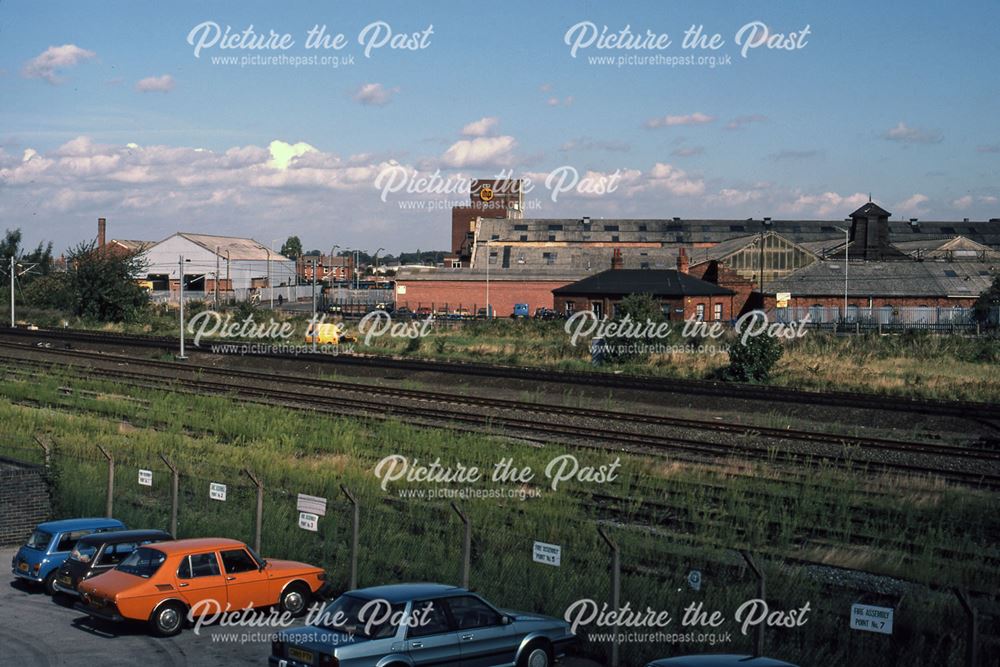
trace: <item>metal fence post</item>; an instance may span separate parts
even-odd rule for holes
[[[451,506],[461,519],[464,525],[463,560],[463,568],[462,587],[469,589],[471,561],[471,523],[468,517],[458,506],[453,500]]]
[[[113,514],[114,481],[115,475],[115,464],[113,456],[101,445],[96,445],[107,460],[108,464],[107,494],[106,505],[106,518],[112,518]]]
[[[43,438],[37,435],[33,438],[39,446],[43,449],[44,455],[44,465],[47,470],[51,465],[51,451],[52,447],[50,442],[47,437]]]
[[[259,555],[261,551],[262,522],[263,512],[263,497],[264,487],[261,481],[248,469],[244,469],[244,471],[256,487],[256,512],[254,549]]]
[[[171,501],[171,509],[170,532],[175,539],[177,538],[177,524],[179,497],[179,474],[178,469],[161,453],[160,457],[163,462],[170,470],[172,474]]]
[[[620,554],[618,546],[615,542],[602,526],[598,526],[597,530],[612,552],[611,571],[611,577],[612,581],[611,590],[611,599],[612,609],[617,618],[620,605]],[[611,661],[610,667],[618,667],[619,663],[619,647],[618,626],[617,621],[612,630],[613,634]]]
[[[966,592],[957,588],[953,590],[968,617],[966,656],[966,667],[977,667],[978,663],[978,610],[973,606]]]
[[[352,590],[357,588],[358,560],[360,520],[359,504],[355,496],[349,490],[346,486],[341,485],[341,489],[352,505],[353,510],[351,550],[350,589]]]
[[[752,556],[748,551],[742,551],[739,552],[757,578],[758,582],[758,598],[764,601],[766,592],[764,572],[759,568]],[[758,624],[754,637],[754,656],[758,656],[762,655],[764,648],[764,624]]]

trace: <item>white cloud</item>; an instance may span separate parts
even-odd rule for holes
[[[562,99],[552,96],[547,99],[546,104],[549,106],[572,106],[575,101],[574,96],[568,96]]]
[[[286,170],[292,161],[308,153],[317,151],[314,147],[304,142],[300,142],[293,144],[289,144],[279,140],[274,140],[269,145],[269,150],[270,158],[268,165],[280,171]]]
[[[96,53],[71,44],[66,44],[61,46],[51,46],[38,56],[26,62],[22,69],[22,75],[26,78],[40,78],[54,85],[64,82],[57,74],[57,70],[73,67],[82,61],[91,59],[96,57]]]
[[[645,124],[647,128],[653,129],[663,127],[706,124],[714,121],[716,117],[699,112],[695,112],[691,114],[681,115],[668,115],[661,117],[650,118]]]
[[[517,142],[510,136],[498,136],[496,137],[478,137],[473,139],[461,140],[450,146],[441,158],[442,166],[454,168],[493,166],[509,161],[512,156],[512,151]]]
[[[680,157],[690,157],[702,154],[704,153],[704,148],[700,146],[690,146],[686,147],[679,147],[672,152],[672,155]]]
[[[476,121],[469,123],[462,128],[461,134],[465,136],[478,137],[483,137],[492,134],[499,122],[498,117],[484,117]]]
[[[704,193],[705,187],[704,181],[699,178],[691,177],[683,170],[666,163],[656,163],[650,171],[647,182],[648,187],[655,190],[664,190],[672,194],[685,196],[700,195]]]
[[[863,193],[855,193],[851,195],[842,195],[838,193],[828,191],[820,194],[797,194],[793,200],[779,205],[779,211],[792,214],[822,217],[828,217],[832,215],[838,215],[843,216],[859,207],[868,201],[868,195]]]
[[[353,100],[363,105],[370,106],[383,106],[389,103],[392,99],[394,95],[400,91],[399,87],[387,88],[380,83],[366,83],[359,87],[352,96]]]
[[[911,127],[901,120],[895,127],[891,128],[884,133],[883,138],[890,141],[911,144],[923,144],[938,143],[942,141],[943,137],[939,131],[935,130],[929,130]]]
[[[969,208],[973,203],[973,197],[969,195],[964,196],[956,199],[951,202],[952,206],[957,209],[962,210]]]
[[[175,81],[172,75],[168,74],[158,76],[152,76],[144,78],[138,81],[135,86],[135,90],[139,92],[161,92],[166,93],[172,91],[175,86]]]
[[[917,193],[895,205],[896,212],[902,215],[908,215],[922,213],[924,204],[929,201],[929,197],[923,194]]]

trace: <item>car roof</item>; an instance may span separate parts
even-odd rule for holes
[[[164,531],[152,529],[137,529],[133,530],[114,531],[97,533],[83,537],[80,541],[91,544],[114,543],[118,543],[127,542],[131,540],[142,539],[152,537],[157,537],[168,540],[172,539],[172,536]]]
[[[466,589],[454,586],[434,583],[408,583],[400,584],[384,585],[349,591],[350,595],[367,599],[380,599],[391,603],[404,602],[417,599],[431,598],[454,594],[469,593]]]
[[[112,519],[96,517],[79,518],[51,521],[38,524],[37,529],[52,533],[56,533],[68,531],[107,528],[125,528],[124,524],[120,521],[116,519]]]
[[[744,654],[700,654],[698,655],[680,656],[672,658],[659,660],[649,663],[648,667],[797,667],[790,663],[762,656],[756,657]]]
[[[189,538],[187,539],[175,540],[156,543],[154,548],[168,555],[203,550],[222,548],[246,548],[245,543],[233,539],[225,538]]]

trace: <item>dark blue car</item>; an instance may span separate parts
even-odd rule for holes
[[[16,578],[35,584],[41,584],[47,594],[55,594],[55,579],[59,569],[69,556],[79,539],[93,533],[126,529],[126,525],[117,519],[99,518],[78,518],[41,523],[34,530],[27,543],[20,548],[12,560],[12,573]]]

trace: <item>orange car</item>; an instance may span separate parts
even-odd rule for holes
[[[297,616],[305,612],[309,599],[323,588],[326,576],[322,569],[293,561],[263,559],[242,542],[221,538],[197,538],[155,543],[137,549],[114,569],[82,582],[78,589],[81,595],[77,608],[96,618],[117,621],[147,621],[152,631],[162,637],[180,633],[187,614],[206,616],[225,611],[279,605],[281,611]]]

